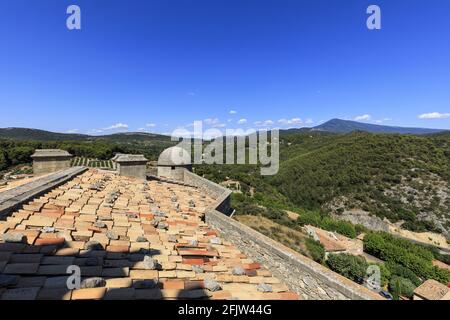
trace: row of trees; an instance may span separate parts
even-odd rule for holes
[[[73,141],[69,142],[49,142],[27,141],[22,141],[0,140],[0,171],[19,164],[31,163],[31,155],[34,153],[35,149],[50,149],[54,148],[66,150],[75,156],[100,159],[105,160],[109,159],[114,156],[115,153],[127,151],[127,148],[116,144],[101,142],[94,142],[90,141],[80,142]]]
[[[325,214],[318,211],[311,211],[309,212],[305,212],[300,215],[297,220],[297,223],[302,226],[305,225],[311,225],[322,229],[339,233],[350,238],[354,238],[365,230],[364,226],[359,225],[355,225],[349,222],[335,219],[330,216]]]
[[[408,269],[394,263],[380,263],[375,265],[380,269],[381,287],[387,287],[395,299],[397,299],[401,296],[412,298],[416,287],[420,285],[422,281],[412,272]],[[344,253],[339,254],[330,254],[325,264],[332,270],[359,284],[363,284],[368,275],[367,272],[369,264],[363,257]]]
[[[385,261],[386,261],[386,266],[390,269],[392,273],[404,278],[409,279],[412,283],[416,284],[420,281],[430,279],[434,279],[442,283],[446,284],[450,283],[450,271],[433,266],[432,261],[435,257],[434,252],[426,247],[414,244],[409,241],[398,238],[384,232],[372,232],[365,235],[364,240],[364,251]]]
[[[327,266],[332,270],[340,274],[357,283],[361,284],[365,281],[367,269],[369,265],[363,257],[353,255],[345,253],[340,254],[330,254],[326,262]]]
[[[420,285],[422,282],[415,274],[408,269],[396,263],[389,262],[387,263],[375,264],[379,267],[381,280],[381,287],[387,287],[395,299],[397,299],[401,296],[412,298],[416,287]],[[368,275],[367,272],[369,264],[363,257],[344,253],[339,254],[330,254],[325,264],[332,270],[359,284],[363,284]]]

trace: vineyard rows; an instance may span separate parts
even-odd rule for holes
[[[93,168],[107,168],[111,169],[114,168],[113,162],[110,160],[103,160],[93,159],[82,157],[76,157],[71,160],[71,166],[85,166]]]

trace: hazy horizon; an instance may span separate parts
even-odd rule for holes
[[[381,8],[382,30],[369,30],[366,26],[369,1],[262,1],[150,1],[75,1],[81,9],[81,30],[68,30],[66,26],[66,9],[73,2],[48,0],[34,1],[1,2],[0,34],[4,40],[0,45],[0,106],[3,112],[0,121],[0,127],[24,127],[59,132],[101,135],[122,132],[142,131],[167,134],[178,128],[189,128],[193,121],[202,120],[207,127],[223,130],[227,128],[260,129],[302,127],[312,127],[334,118],[393,126],[450,129],[450,41],[440,35],[450,28],[450,21],[446,18],[450,2],[435,6],[432,1],[376,1]]]

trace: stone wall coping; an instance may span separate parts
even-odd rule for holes
[[[115,161],[118,163],[122,164],[123,163],[146,163],[148,162],[148,158],[147,160],[144,155],[140,154],[139,155],[135,154],[122,154],[117,157]]]
[[[271,252],[275,252],[278,256],[284,260],[289,260],[294,263],[302,266],[306,271],[332,287],[351,299],[364,300],[364,299],[373,300],[384,300],[381,296],[365,287],[356,283],[310,259],[274,240],[239,222],[231,218],[216,210],[207,210],[206,213],[207,217],[221,220],[221,221],[229,226],[239,230],[242,235],[248,237],[259,245],[268,248]]]
[[[202,186],[208,185],[220,191],[218,197],[215,202],[210,205],[209,207],[215,209],[219,207],[222,202],[232,194],[231,190],[212,181],[207,179],[187,170],[186,169],[185,174],[186,175],[190,175],[196,179],[202,181]],[[215,190],[214,193],[218,193]]]
[[[214,188],[214,193],[218,194],[217,198],[205,211],[206,220],[213,219],[220,220],[221,224],[239,231],[239,234],[275,254],[284,261],[289,261],[293,264],[297,265],[310,274],[347,297],[351,299],[362,300],[384,300],[380,295],[363,286],[356,283],[346,278],[318,263],[286,246],[231,218],[227,214],[220,211],[221,204],[227,200],[233,192],[229,189],[186,170],[185,175],[189,175],[196,180],[200,181],[199,185],[206,186],[210,186]]]
[[[232,191],[227,189],[226,190],[215,202],[214,202],[206,209],[214,209],[215,211],[227,216],[228,213],[225,213],[218,211],[221,205],[232,193]]]
[[[68,158],[73,156],[68,152],[64,150],[56,149],[36,149],[34,154],[30,157],[34,159],[45,158]]]
[[[44,176],[26,184],[17,187],[0,193],[0,219],[6,216],[23,204],[43,194],[68,181],[74,177],[86,171],[87,167],[78,166],[63,170]]]
[[[197,188],[198,188],[198,186],[190,184],[180,181],[171,179],[164,177],[160,177],[156,175],[148,174],[146,175],[148,180],[154,180],[166,183],[173,184],[190,187]]]
[[[228,201],[232,191],[222,186],[186,170],[185,174],[191,175],[190,178],[199,181],[198,188],[211,187],[217,196],[216,200],[205,210],[205,217],[207,221],[216,221],[226,228],[237,231],[243,237],[276,256],[287,263],[297,266],[312,276],[318,279],[328,286],[336,290],[345,296],[351,299],[357,299],[384,300],[381,296],[365,287],[354,282],[340,275],[276,241],[239,222],[229,217],[224,213],[220,212],[220,208],[224,202]],[[77,175],[86,171],[87,167],[73,167],[68,169],[62,170],[35,180],[29,183],[4,192],[0,193],[0,218],[3,218],[14,210],[18,208],[23,204],[70,180]],[[281,280],[288,284],[289,275],[285,275]]]

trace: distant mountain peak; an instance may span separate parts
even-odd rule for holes
[[[350,120],[344,120],[335,118],[315,127],[311,128],[312,131],[322,131],[336,133],[348,133],[356,131],[362,131],[371,133],[412,134],[421,135],[426,134],[430,134],[442,132],[447,130],[439,129],[417,128],[389,126],[366,123],[359,122]]]

